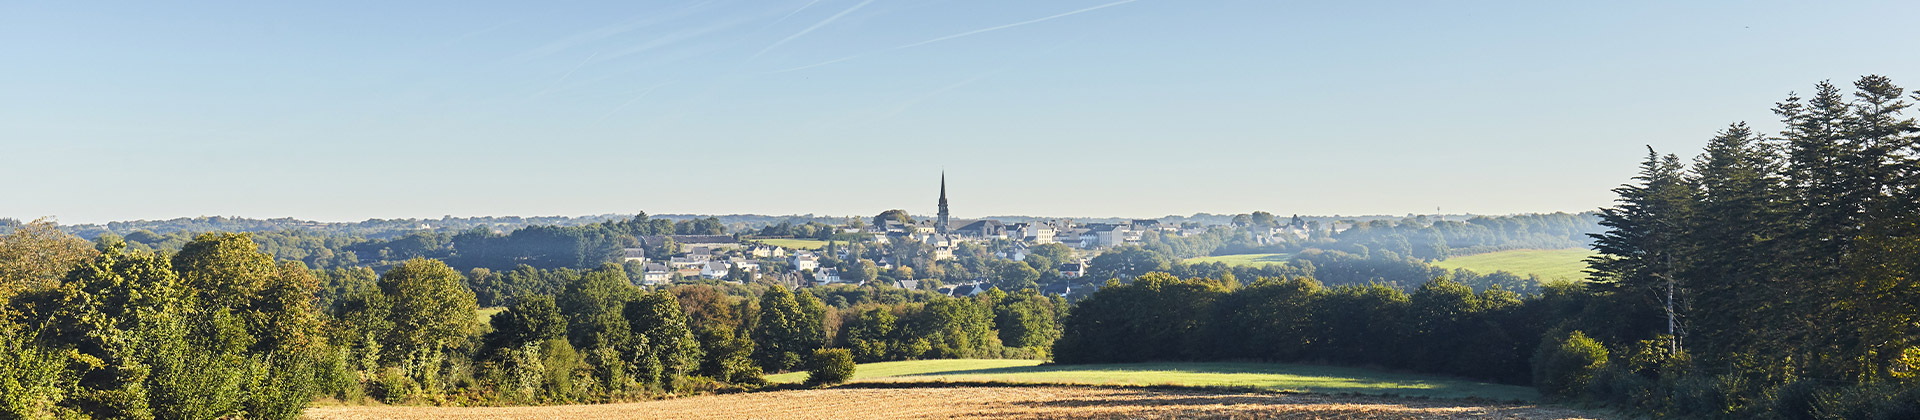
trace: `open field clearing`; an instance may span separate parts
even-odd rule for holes
[[[796,239],[761,239],[752,241],[759,242],[772,246],[795,249],[817,249],[824,248],[828,243],[827,241]]]
[[[1576,248],[1574,249],[1540,250],[1513,250],[1456,257],[1434,262],[1434,266],[1450,269],[1463,268],[1484,274],[1499,271],[1505,271],[1523,276],[1530,274],[1538,275],[1543,280],[1557,280],[1576,281],[1585,279],[1584,271],[1587,267],[1583,260],[1595,254],[1592,250]]]
[[[1183,261],[1190,264],[1205,263],[1209,264],[1217,262],[1225,263],[1230,266],[1261,266],[1287,263],[1292,255],[1284,253],[1271,253],[1269,254],[1246,254],[1213,256],[1189,258]]]
[[[488,307],[484,308],[480,308],[476,310],[476,318],[481,325],[488,325],[492,317],[503,312],[507,308],[501,307]]]
[[[855,372],[854,382],[1000,382],[1046,384],[1118,385],[1163,385],[1213,387],[1248,387],[1277,391],[1295,391],[1334,394],[1341,393],[1443,398],[1480,398],[1517,401],[1537,399],[1538,393],[1530,387],[1482,383],[1427,375],[1392,373],[1359,368],[1327,366],[1263,363],[1147,363],[1096,365],[1060,365],[1040,366],[1035,360],[995,360],[963,359],[871,363],[859,365]],[[767,376],[773,382],[796,383],[805,380],[805,371]]]
[[[1466,401],[1271,393],[1228,393],[1182,390],[1053,386],[994,387],[950,386],[894,388],[855,387],[703,396],[635,403],[536,407],[466,408],[343,406],[314,407],[306,410],[306,418],[318,420],[400,419],[404,420],[553,419],[587,418],[604,419],[969,419],[1019,418],[1078,419],[1163,418],[1167,419],[1262,418],[1429,419],[1497,418],[1502,419],[1600,419],[1596,414],[1555,407],[1476,403]]]

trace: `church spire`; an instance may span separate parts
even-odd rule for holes
[[[938,204],[938,219],[935,227],[937,232],[944,235],[948,233],[950,216],[946,191],[945,178],[944,171],[941,172],[940,193]]]

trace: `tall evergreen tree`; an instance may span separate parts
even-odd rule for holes
[[[1647,330],[1662,331],[1672,337],[1668,347],[1678,349],[1685,334],[1687,291],[1682,289],[1677,277],[1686,267],[1690,253],[1685,238],[1698,190],[1684,175],[1684,166],[1674,154],[1660,155],[1649,146],[1648,155],[1633,183],[1616,188],[1619,205],[1601,210],[1601,223],[1608,231],[1591,235],[1595,240],[1594,247],[1601,255],[1588,259],[1594,281],[1590,284],[1615,304],[1622,323],[1637,325],[1654,321],[1651,325],[1661,325]],[[1626,339],[1635,337],[1611,337],[1615,339]]]
[[[1785,210],[1779,205],[1781,180],[1777,175],[1779,165],[1764,139],[1744,123],[1734,123],[1711,140],[1693,165],[1693,176],[1700,188],[1699,217],[1694,218],[1689,229],[1696,261],[1682,277],[1682,288],[1694,292],[1693,341],[1705,354],[1720,355],[1751,347],[1774,321],[1762,316],[1771,312],[1771,301],[1782,291],[1774,272],[1778,269],[1775,240],[1783,233]]]

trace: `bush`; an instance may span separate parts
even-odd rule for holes
[[[811,385],[827,385],[843,383],[850,379],[854,374],[856,367],[850,351],[846,349],[822,349],[814,351],[807,383]]]
[[[64,399],[69,382],[64,376],[64,367],[59,354],[41,349],[29,342],[29,338],[16,335],[10,332],[0,331],[0,418],[19,419],[53,418],[58,409],[56,405]]]
[[[1767,394],[1769,412],[1775,417],[1792,420],[1810,420],[1816,418],[1814,414],[1817,388],[1811,380],[1800,380],[1770,390]]]
[[[1736,377],[1731,375],[1715,376],[1690,375],[1681,377],[1673,382],[1669,393],[1668,404],[1665,414],[1686,418],[1707,418],[1724,416],[1735,412],[1739,407],[1732,392],[1738,391],[1737,383],[1729,380]]]
[[[1579,396],[1592,385],[1596,373],[1607,368],[1608,351],[1596,341],[1589,338],[1579,331],[1573,331],[1563,339],[1555,339],[1550,336],[1540,344],[1532,360],[1534,384],[1545,395],[1562,398],[1573,398]]]
[[[388,404],[402,404],[410,401],[421,392],[420,386],[401,367],[390,367],[382,370],[372,383],[369,391],[382,402]]]

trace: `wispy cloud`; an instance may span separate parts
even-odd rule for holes
[[[766,26],[771,26],[782,22],[803,11],[808,9],[819,2],[821,0],[812,0],[770,23]]]
[[[584,59],[575,66],[545,88],[529,96],[529,98],[540,96],[550,92],[561,83],[567,80],[573,74],[593,60],[599,53],[595,52]]]
[[[860,54],[841,58],[813,64],[809,65],[785,69],[777,70],[767,73],[770,74],[774,74],[799,71],[824,66],[859,58],[864,56],[866,54]]]
[[[983,73],[943,87],[938,88],[908,100],[896,105],[889,111],[879,116],[876,120],[885,120],[896,116],[923,102],[1006,71],[1010,66]]]
[[[686,17],[713,1],[709,0],[694,4],[666,14],[644,14],[624,22],[574,34],[513,56],[511,61],[526,62],[582,45],[592,43],[646,27]]]
[[[656,90],[662,87],[674,84],[675,82],[667,82],[652,86],[642,91],[631,99],[612,109],[602,116],[602,121],[613,116],[613,115],[641,99],[646,97]]]
[[[752,17],[738,17],[733,19],[722,20],[710,25],[679,31],[655,38],[632,47],[614,51],[602,57],[599,61],[609,61],[631,55],[669,46],[732,28],[752,20]]]
[[[1134,2],[1139,0],[1122,0],[1034,19],[973,30],[926,40],[902,45],[872,52],[853,55],[809,65],[773,71],[767,74],[776,74],[804,70],[852,60],[872,54],[900,50],[994,31],[1043,22]]]
[[[1124,0],[1076,10],[1040,18],[1008,24],[979,29],[941,37],[909,44],[894,48],[895,50],[909,48],[973,35],[1042,22],[1134,2],[1138,0]]]
[[[766,47],[752,55],[749,59],[756,58],[784,44],[807,34],[836,21],[842,17],[848,14],[858,10],[875,1],[876,0],[865,0],[860,3],[850,7],[796,33],[782,39]]]

